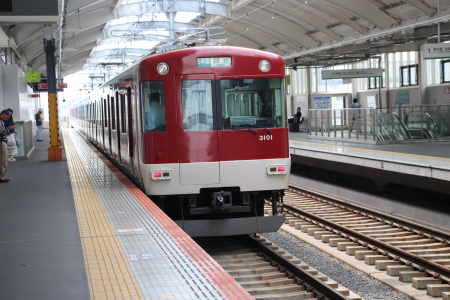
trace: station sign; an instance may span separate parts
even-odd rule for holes
[[[0,18],[3,23],[10,23],[14,24],[21,23],[56,23],[60,21],[58,6],[59,0],[39,0],[37,5],[37,0],[0,0]]]
[[[38,83],[38,89],[42,90],[47,89],[48,89],[48,83]],[[57,88],[60,89],[67,88],[67,83],[57,83]]]
[[[27,80],[28,83],[41,82],[41,76],[40,72],[26,72],[26,76]]]
[[[422,50],[424,59],[435,59],[450,58],[450,43],[431,43],[429,44],[424,44]]]
[[[34,83],[33,86],[33,92],[48,92],[48,83]],[[68,87],[67,83],[57,83],[57,92],[63,92],[63,89]]]
[[[357,78],[380,77],[382,77],[384,69],[380,68],[366,68],[364,69],[353,69],[331,70],[322,70],[322,79],[336,79]]]

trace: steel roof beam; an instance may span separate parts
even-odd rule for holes
[[[223,3],[193,0],[179,0],[174,2],[160,1],[152,1],[132,3],[118,6],[114,11],[115,18],[120,18],[139,15],[156,13],[175,12],[189,12],[222,16],[227,17],[227,5]]]

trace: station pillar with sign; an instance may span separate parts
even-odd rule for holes
[[[47,79],[48,87],[49,118],[50,146],[48,149],[48,161],[62,161],[62,149],[59,134],[59,127],[58,106],[56,88],[55,59],[54,52],[55,52],[55,48],[53,36],[53,31],[51,26],[45,26],[44,50],[46,53]]]

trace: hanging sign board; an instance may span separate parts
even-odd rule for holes
[[[430,44],[424,44],[423,47],[423,55],[424,59],[435,59],[450,58],[450,44],[448,43],[432,43]]]
[[[33,86],[33,92],[48,92],[48,83],[34,83]],[[64,88],[66,88],[68,87],[67,83],[57,83],[57,92],[62,92]]]
[[[38,89],[40,89],[44,90],[48,89],[48,84],[46,83],[38,83]],[[67,88],[67,83],[57,83],[57,88],[60,89]]]
[[[0,0],[0,18],[3,23],[10,23],[14,24],[21,23],[56,23],[60,20],[58,8],[58,3],[61,1],[55,0],[38,0],[40,1],[32,0]]]
[[[41,77],[40,72],[26,72],[27,80],[28,83],[39,82],[41,82]]]
[[[335,79],[356,78],[379,77],[382,77],[383,73],[383,69],[381,68],[368,68],[364,69],[356,69],[334,70],[322,70],[322,79]]]

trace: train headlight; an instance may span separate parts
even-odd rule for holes
[[[157,65],[157,71],[160,75],[164,75],[168,73],[169,71],[169,67],[167,63],[162,62]]]
[[[151,171],[151,179],[154,180],[168,180],[172,179],[171,172],[170,170],[153,170],[155,171]]]
[[[263,72],[268,72],[270,69],[271,65],[269,61],[267,60],[261,60],[259,63],[259,69]]]
[[[287,174],[287,165],[270,165],[272,166],[267,166],[266,170],[268,175],[274,175]]]

